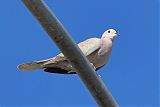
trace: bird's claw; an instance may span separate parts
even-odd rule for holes
[[[96,67],[92,64],[94,63],[90,63],[94,70],[96,70]]]
[[[96,67],[92,64],[94,63],[90,63],[94,70],[96,70]],[[102,77],[95,72],[100,78]]]

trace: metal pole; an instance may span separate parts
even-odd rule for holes
[[[70,62],[75,69],[76,69],[78,74],[89,90],[92,95],[93,96],[100,107],[118,107],[114,99],[107,88],[106,88],[104,83],[103,82],[95,72],[93,68],[91,66],[89,62],[81,51],[68,33],[63,26],[56,17],[47,6],[43,0],[22,0],[22,1],[32,13],[46,31],[51,38],[56,44],[62,52]]]

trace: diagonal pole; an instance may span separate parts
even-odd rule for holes
[[[91,66],[89,62],[79,48],[70,35],[56,17],[51,11],[48,7],[43,0],[22,0],[22,1],[26,6],[39,22],[51,38],[56,44],[65,56],[70,62],[72,66],[76,69],[78,74],[82,80],[89,90],[92,95],[93,96],[100,107],[118,107],[118,106],[108,89],[106,88],[104,83],[103,82],[95,72],[93,68]]]

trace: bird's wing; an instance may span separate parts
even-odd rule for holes
[[[79,47],[85,56],[87,56],[91,54],[93,52],[100,48],[100,39],[98,38],[91,38],[89,39],[88,39],[78,44]],[[43,65],[46,65],[52,63],[56,63],[57,62],[66,60],[65,56],[61,53],[56,56],[52,58],[46,63]]]
[[[91,38],[89,39],[84,41],[78,44],[79,47],[85,56],[87,56],[94,52],[95,51],[100,48],[100,43],[101,39],[97,38]]]
[[[73,70],[74,69],[73,68],[62,53],[61,53],[55,57],[51,58],[50,61],[49,61],[43,65],[45,69],[44,70],[44,71],[53,73],[68,74],[73,74],[77,73]],[[86,57],[87,56],[91,54],[100,48],[100,42],[101,42],[99,38],[93,38],[86,40],[78,44],[79,47]],[[72,70],[74,71],[75,72],[72,72]]]
[[[41,69],[49,66],[50,65],[55,65],[55,64],[63,62],[67,60],[63,54],[61,53],[56,56],[52,58],[45,60],[32,62],[19,65],[18,68],[21,70],[32,70]],[[87,56],[91,54],[93,52],[100,48],[100,39],[98,38],[93,38],[89,39],[78,44],[79,48],[81,49],[85,56]]]

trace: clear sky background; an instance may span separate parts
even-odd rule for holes
[[[47,3],[67,29],[77,43],[92,37],[100,37],[105,30],[109,28],[115,28],[121,35],[115,40],[111,57],[108,65],[99,70],[98,72],[105,83],[120,106],[121,107],[158,107],[158,89],[159,91],[158,82],[158,0],[46,0]],[[41,70],[38,70],[34,72],[21,72],[17,70],[16,66],[21,63],[37,60],[49,58],[59,53],[59,50],[52,41],[40,25],[23,4],[20,0],[1,0],[0,3],[0,65],[0,107],[24,107],[46,107],[50,106],[55,107],[97,107],[97,105],[87,89],[77,75],[62,75],[46,73]]]

